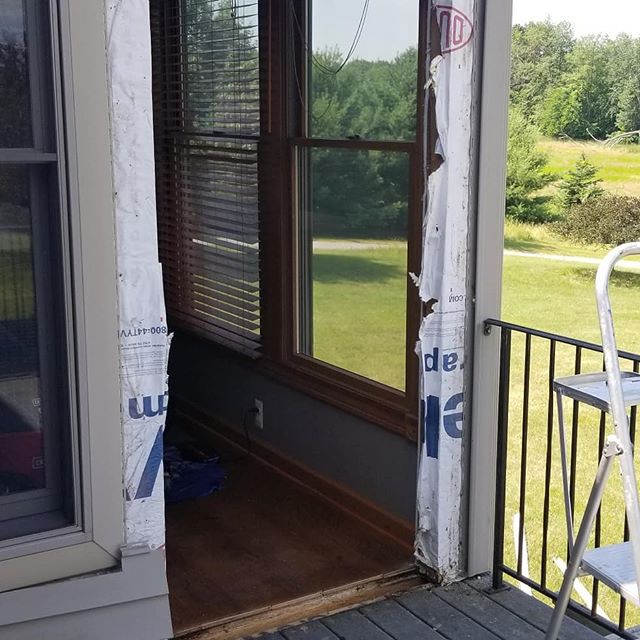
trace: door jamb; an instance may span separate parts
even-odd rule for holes
[[[491,463],[497,459],[497,406],[499,359],[499,337],[497,333],[485,335],[484,324],[485,319],[499,317],[501,309],[506,173],[506,155],[508,132],[508,108],[512,20],[512,0],[485,0],[481,94],[480,134],[476,234],[476,290],[475,299],[473,389],[471,427],[469,490],[468,562],[467,571],[470,576],[490,570],[492,566],[495,510],[496,466]]]

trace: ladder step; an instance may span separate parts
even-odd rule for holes
[[[636,579],[631,545],[630,541],[618,544],[605,546],[589,550],[585,554],[581,566],[582,570],[603,582],[627,600],[640,607],[640,601]]]
[[[583,374],[554,379],[554,390],[569,398],[588,404],[606,412],[610,412],[610,396],[606,372]],[[622,372],[621,379],[625,403],[627,407],[640,405],[640,374],[633,372]]]

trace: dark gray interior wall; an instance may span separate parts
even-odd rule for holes
[[[264,402],[264,427],[262,431],[251,429],[251,438],[264,443],[322,475],[343,485],[392,514],[413,522],[415,510],[417,454],[415,444],[382,428],[328,405],[255,372],[231,354],[227,354],[197,338],[178,333],[172,343],[170,365],[170,392],[231,424],[241,426],[248,410],[252,407],[254,397]]]

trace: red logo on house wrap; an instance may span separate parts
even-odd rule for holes
[[[435,5],[438,25],[441,33],[441,50],[443,54],[461,49],[469,43],[473,35],[474,28],[473,23],[463,12],[449,5]]]

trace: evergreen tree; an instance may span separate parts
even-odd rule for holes
[[[603,194],[604,190],[598,184],[602,181],[597,177],[598,169],[586,158],[585,154],[581,154],[574,168],[568,172],[566,176],[559,186],[559,200],[562,210],[566,212],[575,204],[583,204],[589,200],[597,197]]]
[[[506,198],[506,215],[515,219],[528,222],[543,222],[548,216],[546,205],[547,198],[539,194],[540,190],[553,181],[555,177],[547,170],[547,156],[536,148],[539,134],[535,126],[531,124],[519,109],[512,107],[510,111],[509,122]]]

